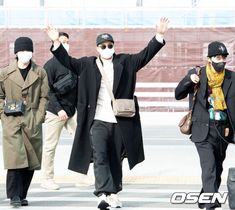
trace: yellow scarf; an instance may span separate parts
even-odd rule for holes
[[[227,109],[226,103],[225,101],[223,92],[221,86],[223,82],[225,73],[225,70],[224,70],[220,72],[219,73],[214,70],[211,66],[212,65],[208,63],[206,67],[206,72],[208,80],[208,86],[211,88],[212,92],[210,96],[213,97],[214,101],[214,106],[213,104],[214,110],[223,110]]]

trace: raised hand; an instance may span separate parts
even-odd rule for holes
[[[165,17],[162,17],[159,22],[157,26],[156,27],[156,32],[157,34],[164,35],[164,34],[168,29],[169,19]]]
[[[191,74],[190,77],[191,81],[196,84],[200,81],[200,79],[198,75],[196,74]]]
[[[51,26],[47,26],[46,30],[46,34],[47,33],[49,38],[54,42],[59,39],[59,33],[57,29]]]

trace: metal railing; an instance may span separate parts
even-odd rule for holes
[[[170,112],[179,111],[184,111],[188,110],[189,105],[188,98],[184,100],[177,101],[175,98],[175,94],[174,92],[176,87],[178,83],[172,82],[137,82],[136,87],[135,95],[138,97],[139,105],[141,111],[152,111],[172,111]]]

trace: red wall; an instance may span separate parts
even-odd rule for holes
[[[234,59],[235,53],[235,28],[176,28],[174,29],[169,29],[165,37],[166,43],[164,47],[143,70],[138,73],[138,81],[145,82],[177,82],[180,80],[187,70],[196,65],[202,65],[206,62],[207,44],[215,40],[224,42],[226,45],[230,54],[228,58],[227,67],[235,71],[235,63]],[[115,42],[115,48],[117,53],[123,52],[128,53],[135,53],[145,47],[148,42],[155,34],[155,29],[151,28],[142,29],[138,28],[134,29],[101,29],[59,29],[70,34],[70,54],[75,57],[87,56],[92,55],[96,55],[96,48],[95,41],[97,34],[105,32],[111,33],[113,35]],[[42,29],[0,29],[1,40],[0,41],[0,66],[6,66],[10,60],[14,58],[13,48],[15,39],[20,36],[28,36],[32,38],[34,42],[34,59],[38,64],[43,65],[51,56],[49,50],[51,43],[44,30]]]

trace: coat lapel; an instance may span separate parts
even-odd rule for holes
[[[32,61],[31,68],[29,71],[25,81],[24,80],[22,76],[18,67],[17,66],[17,61],[13,63],[9,66],[8,74],[10,79],[19,86],[22,87],[22,90],[27,88],[33,84],[38,78],[39,77],[37,73],[35,71],[35,65]]]
[[[222,87],[224,95],[225,99],[226,98],[229,88],[231,84],[231,75],[229,71],[225,70],[224,82],[223,83]]]
[[[114,56],[113,62],[114,74],[113,91],[114,97],[117,90],[120,80],[123,70],[123,66],[122,64],[117,62],[117,61]],[[100,87],[101,79],[101,74],[99,70],[97,65],[95,64],[97,68],[95,72],[96,74],[96,90],[98,91]],[[94,62],[96,62],[95,60]]]
[[[204,69],[201,69],[200,76],[201,74],[200,79],[200,83],[199,90],[201,90],[202,97],[205,98],[207,90],[207,81],[206,68],[202,68]]]
[[[23,90],[27,88],[33,84],[38,78],[39,77],[37,73],[35,71],[35,65],[32,61],[31,68],[32,69],[30,69],[26,78],[23,85],[22,90]]]
[[[99,89],[100,89],[101,79],[102,77],[99,69],[96,63],[96,58],[94,58],[94,62],[93,60],[95,67],[96,65],[95,74],[95,81],[94,79],[95,83],[94,85],[96,93],[95,92],[96,99],[98,97]]]
[[[114,95],[116,94],[117,90],[119,84],[123,69],[123,65],[122,64],[117,62],[115,59],[115,56],[113,62],[114,74],[114,78],[113,87],[113,91]]]
[[[18,86],[23,87],[24,81],[20,72],[17,66],[17,63],[15,62],[11,64],[9,65],[11,66],[9,66],[7,74],[9,75],[9,79],[12,79],[10,80],[18,85]]]

